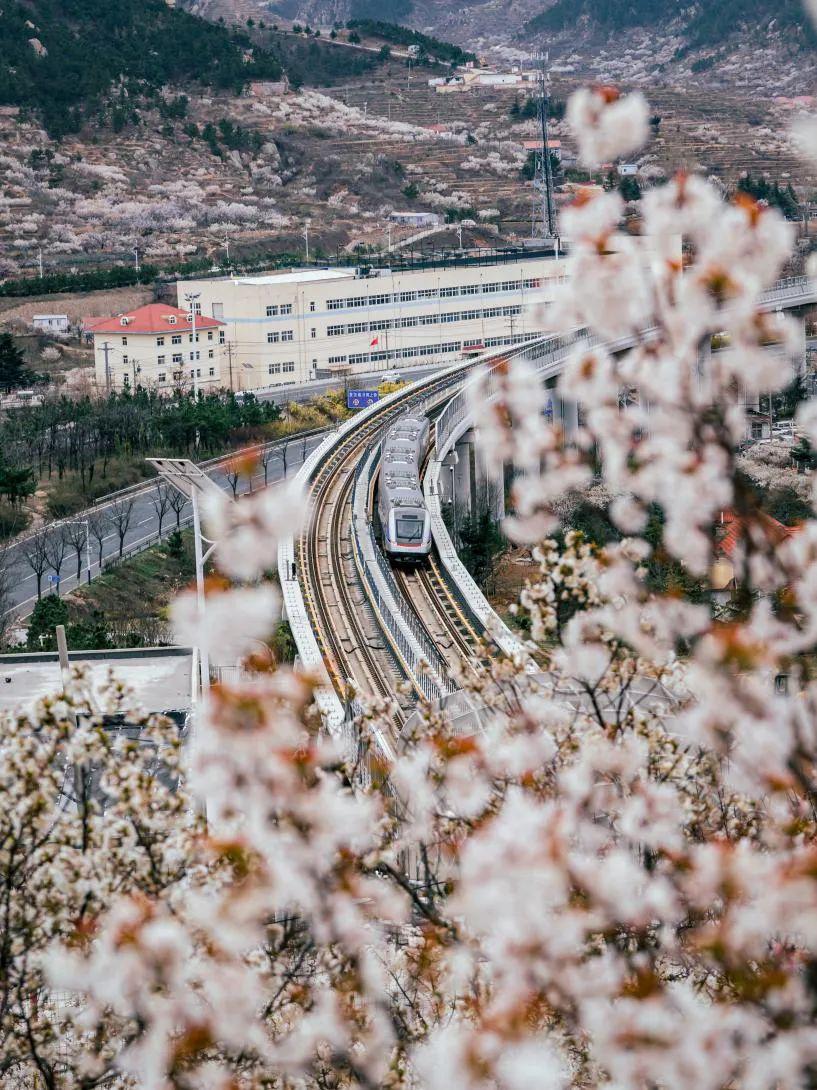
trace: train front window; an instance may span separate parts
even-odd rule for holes
[[[397,540],[402,543],[417,543],[422,541],[423,531],[423,520],[418,518],[402,518],[398,517],[396,520],[396,530]]]

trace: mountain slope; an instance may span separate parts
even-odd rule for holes
[[[154,93],[167,84],[201,83],[220,89],[239,89],[250,78],[277,78],[281,67],[271,53],[253,48],[245,34],[209,22],[168,6],[165,0],[11,0],[0,8],[0,103],[37,110],[52,135],[78,130],[83,120],[91,116],[114,85],[120,85],[120,98],[130,100],[146,92]]]
[[[717,3],[698,3],[681,8],[672,0],[590,0],[557,0],[554,5],[528,22],[527,29],[532,32],[572,30],[579,24],[607,32],[659,25],[665,28],[674,23],[685,37],[689,48],[705,48],[719,45],[738,30],[766,30],[771,26],[789,33],[806,43],[814,44],[814,34],[799,0],[721,0]]]

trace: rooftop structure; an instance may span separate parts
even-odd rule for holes
[[[191,683],[192,653],[189,648],[170,647],[162,648],[104,651],[69,652],[70,665],[86,667],[90,674],[92,688],[99,689],[105,684],[110,670],[133,690],[135,703],[152,713],[189,711],[191,704]],[[53,652],[0,655],[0,708],[9,711],[16,709],[31,710],[39,699],[61,690],[62,682],[58,653]]]

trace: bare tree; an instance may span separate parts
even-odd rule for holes
[[[170,491],[169,503],[171,510],[175,513],[176,519],[176,528],[180,529],[180,519],[182,511],[189,501],[187,497],[173,487]]]
[[[280,460],[282,469],[283,478],[286,479],[288,473],[289,451],[292,439],[286,438],[270,449],[270,453],[273,459]]]
[[[67,527],[63,524],[51,528],[46,537],[46,553],[49,564],[57,577],[56,586],[56,591],[59,595],[59,586],[61,575],[61,570],[70,548],[70,541],[67,534]]]
[[[259,452],[259,463],[263,469],[264,477],[264,486],[268,486],[268,474],[270,464],[274,462],[276,456],[274,447],[270,446],[266,446],[261,448]]]
[[[242,475],[240,469],[231,464],[230,464],[225,467],[225,475],[232,491],[234,499],[237,498],[237,493],[238,483]]]
[[[177,493],[177,490],[170,485],[165,481],[159,481],[156,487],[151,494],[151,502],[158,521],[158,536],[161,540],[163,524],[166,515],[171,508],[171,492]]]
[[[42,578],[50,566],[50,560],[48,552],[48,541],[46,531],[41,530],[23,541],[20,546],[21,553],[35,576],[38,601],[42,596]]]
[[[104,542],[109,533],[109,521],[107,516],[103,510],[99,510],[91,513],[88,520],[90,535],[95,541],[97,548],[97,557],[99,570],[102,571]]]
[[[75,520],[65,525],[65,532],[68,542],[75,554],[76,558],[76,577],[78,584],[81,580],[82,562],[82,555],[88,544],[88,528],[86,524],[86,520]]]
[[[133,497],[123,497],[113,502],[108,509],[108,516],[118,538],[118,553],[120,560],[124,552],[124,542],[131,523],[135,501]]]

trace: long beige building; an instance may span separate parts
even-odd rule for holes
[[[534,338],[543,332],[543,310],[565,270],[561,259],[515,250],[489,262],[453,263],[407,269],[330,268],[287,271],[249,277],[226,277],[188,281],[177,285],[179,299],[192,295],[202,316],[222,323],[226,339],[221,370],[222,384],[237,390],[303,383],[324,376],[391,370],[437,363],[452,363],[465,355]]]

